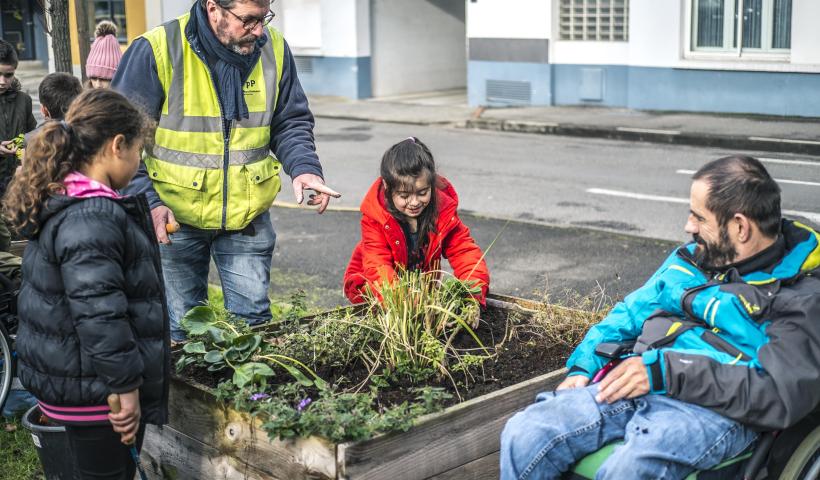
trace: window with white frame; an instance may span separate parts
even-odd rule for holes
[[[692,0],[692,50],[710,52],[733,51],[731,52],[787,53],[791,46],[791,28],[792,0]],[[737,47],[741,39],[741,49]]]
[[[561,0],[559,14],[560,39],[572,41],[628,41],[628,22],[629,0]]]

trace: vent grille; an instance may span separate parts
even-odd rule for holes
[[[531,82],[493,80],[486,80],[486,98],[489,103],[500,103],[516,105],[530,105],[532,98]]]
[[[314,73],[314,58],[307,56],[294,56],[294,60],[296,65],[297,71],[300,74],[310,74]]]

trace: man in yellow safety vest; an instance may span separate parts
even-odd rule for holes
[[[111,85],[146,110],[158,123],[153,144],[146,147],[144,162],[126,193],[146,193],[160,247],[173,341],[186,338],[178,323],[188,310],[206,301],[209,264],[212,257],[221,279],[226,309],[254,325],[271,319],[268,293],[272,255],[276,237],[268,211],[280,188],[279,169],[291,176],[296,199],[301,204],[304,190],[313,190],[307,203],[316,206],[321,214],[331,198],[341,196],[325,185],[313,138],[314,120],[297,76],[294,59],[282,35],[268,24],[274,15],[267,0],[196,0],[189,13],[157,27],[136,39],[124,54]],[[171,243],[165,229],[166,224],[181,224]]]

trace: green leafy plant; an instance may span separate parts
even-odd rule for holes
[[[273,367],[282,368],[299,383],[306,386],[323,385],[324,381],[303,363],[296,359],[275,352],[268,344],[263,342],[262,334],[253,331],[241,320],[234,319],[223,307],[205,305],[192,308],[183,318],[181,324],[191,338],[183,347],[183,354],[177,362],[177,369],[181,370],[186,366],[196,362],[207,365],[208,370],[214,372],[226,369],[233,370],[232,383],[239,388],[256,385],[264,385],[268,378],[275,375]]]
[[[244,396],[235,406],[258,415],[262,414],[267,420],[262,424],[271,439],[279,438],[283,439],[318,435],[334,442],[363,440],[382,432],[408,430],[419,416],[442,410],[442,403],[452,396],[439,388],[426,387],[411,390],[416,395],[415,402],[407,402],[387,407],[380,407],[377,402],[376,390],[372,389],[368,392],[353,393],[349,392],[335,392],[329,389],[321,389],[312,398],[308,391],[296,384],[280,385],[272,394]]]
[[[21,134],[11,139],[11,144],[15,150],[15,155],[17,159],[22,159],[25,151],[25,139],[23,134]]]

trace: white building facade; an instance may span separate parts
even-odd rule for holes
[[[275,26],[282,30],[296,58],[302,85],[309,94],[341,96],[356,99],[394,96],[449,89],[466,89],[470,105],[593,105],[640,109],[805,116],[820,116],[820,0],[274,0]],[[150,27],[190,9],[190,0],[146,0],[147,23]]]
[[[596,105],[639,109],[807,116],[820,116],[820,2],[813,0],[469,0],[468,7],[469,65],[468,84],[470,104]]]

